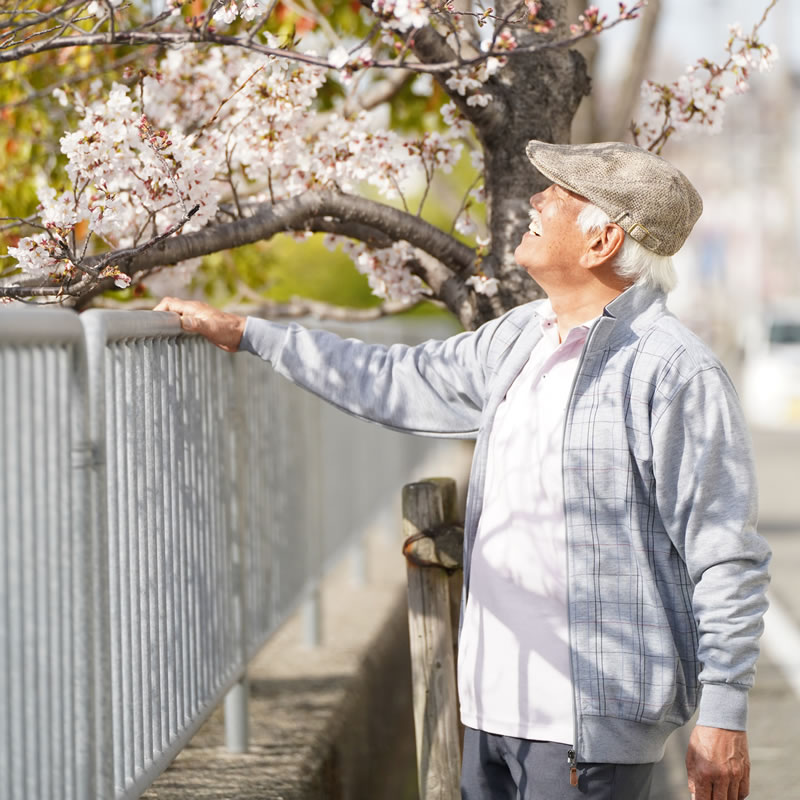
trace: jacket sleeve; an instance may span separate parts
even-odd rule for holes
[[[698,658],[701,663],[700,680],[702,687],[698,724],[737,730],[746,729],[748,691],[752,687],[767,601],[768,567],[771,552],[765,540],[756,533],[757,490],[750,438],[733,386],[724,370],[718,366],[700,368],[675,393],[653,428],[654,462],[658,508],[671,539],[685,561],[694,588],[692,603],[698,630]]]
[[[489,322],[476,332],[463,333],[442,341],[429,341],[416,346],[397,344],[391,346],[368,344],[355,339],[343,339],[327,331],[306,329],[296,324],[282,324],[249,317],[240,347],[270,362],[277,372],[291,381],[352,415],[401,431],[433,436],[474,437],[478,428],[486,390],[485,365],[489,343],[501,320]]]

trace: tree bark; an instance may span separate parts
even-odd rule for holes
[[[491,233],[491,252],[482,267],[499,280],[501,305],[505,310],[543,295],[542,291],[515,261],[514,252],[529,223],[529,202],[531,195],[545,188],[550,183],[532,166],[525,151],[528,140],[535,139],[556,143],[569,143],[572,119],[581,99],[591,88],[583,57],[575,50],[553,49],[513,56],[491,81],[495,104],[503,111],[488,121],[473,119],[484,153],[488,222]],[[565,0],[550,4],[549,14],[558,21],[557,29],[546,37],[564,36]],[[527,34],[522,41],[527,44],[536,39],[537,34]],[[497,13],[504,13],[502,4]]]
[[[474,314],[470,327],[475,327],[515,306],[542,296],[542,290],[515,261],[514,252],[529,223],[528,209],[531,195],[545,188],[550,183],[531,165],[525,151],[528,140],[535,139],[557,143],[569,143],[572,119],[581,100],[591,89],[584,58],[577,51],[558,48],[516,54],[509,57],[508,62],[480,91],[493,97],[487,106],[469,106],[465,98],[447,87],[448,72],[436,73],[435,78],[474,127],[484,152],[484,170],[488,225],[491,235],[491,252],[480,265],[482,270],[499,281],[499,298],[476,297]],[[528,45],[561,39],[569,35],[567,0],[551,0],[544,3],[542,17],[555,19],[558,25],[550,35],[515,30],[519,45]],[[414,52],[425,64],[451,61],[456,55],[436,31],[425,27],[414,34]],[[514,0],[501,0],[494,8],[497,16],[503,17],[520,4]]]

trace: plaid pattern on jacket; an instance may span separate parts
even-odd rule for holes
[[[660,759],[668,734],[687,721],[700,701],[700,724],[737,730],[746,727],[747,692],[752,685],[767,598],[769,548],[755,530],[757,501],[750,441],[733,386],[717,358],[666,309],[664,294],[634,285],[609,304],[588,335],[572,390],[564,432],[563,468],[568,561],[569,626],[575,711],[575,744],[579,761],[638,763]],[[278,372],[347,412],[398,430],[425,435],[476,438],[465,525],[465,598],[469,588],[469,559],[481,513],[489,437],[497,408],[541,335],[536,301],[513,310],[475,331],[413,347],[369,345],[323,332],[249,319],[241,347],[269,360]]]

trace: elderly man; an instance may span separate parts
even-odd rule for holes
[[[683,174],[654,154],[620,143],[572,146],[531,141],[527,155],[553,185],[531,198],[531,224],[514,255],[549,297],[520,307],[472,332],[414,347],[379,347],[251,318],[246,321],[199,304],[166,299],[157,308],[179,312],[183,326],[230,350],[244,349],[265,358],[285,377],[358,416],[412,433],[477,437],[465,526],[465,575],[459,648],[459,696],[465,731],[462,798],[511,798],[635,800],[648,797],[653,763],[662,757],[667,736],[700,709],[687,754],[688,786],[695,800],[736,800],[749,794],[746,712],[766,603],[768,548],[756,532],[756,492],[749,440],[733,387],[718,360],[665,308],[665,296],[675,283],[671,257],[682,245],[702,210],[701,198]]]

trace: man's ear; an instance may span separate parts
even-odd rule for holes
[[[593,232],[588,239],[584,265],[588,268],[596,268],[607,264],[616,256],[623,244],[625,234],[621,227],[614,223],[609,223],[602,228]]]

